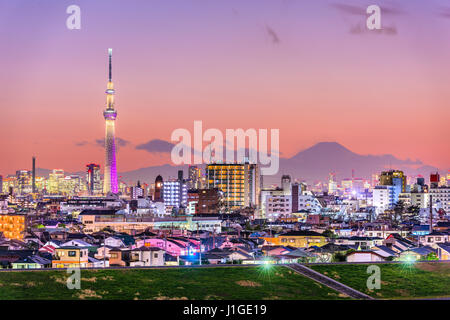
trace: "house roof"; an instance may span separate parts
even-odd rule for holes
[[[350,249],[350,247],[345,245],[339,245],[332,243],[327,243],[326,245],[319,247],[315,246],[312,251],[312,252],[323,253],[332,253],[340,251],[346,251]]]
[[[142,246],[138,248],[131,249],[128,251],[164,251],[164,249],[157,247],[152,247]]]
[[[367,237],[361,236],[363,237],[359,236],[353,236],[346,239],[353,240],[364,241],[379,240],[383,240],[383,238],[377,237]]]
[[[93,245],[82,240],[78,239],[72,239],[74,240],[70,240],[62,244],[61,243],[61,247],[74,246],[85,247],[89,247],[93,246]],[[74,243],[77,245],[69,245],[69,243]]]
[[[177,261],[177,257],[169,254],[166,252],[165,251],[164,256],[165,258],[163,259],[167,262],[168,261],[175,261],[175,262]]]
[[[407,250],[406,250],[402,253],[408,252],[410,251],[418,254],[422,256],[425,256],[431,253],[435,253],[437,251],[432,248],[427,246],[423,247],[421,247],[411,248]]]
[[[386,258],[382,255],[374,251],[370,250],[365,250],[367,251],[355,251],[351,252],[348,254],[346,255],[348,256],[356,254],[373,254],[378,256],[382,258],[383,259],[384,259]]]
[[[440,248],[448,252],[449,254],[450,252],[450,243],[439,243],[441,244],[437,244]]]
[[[300,230],[298,231],[291,231],[278,235],[281,236],[316,236],[325,237],[321,234],[313,231]]]
[[[376,248],[379,249],[375,251],[382,251],[388,254],[393,256],[398,255],[396,254],[398,253],[384,245],[377,245]]]
[[[295,258],[300,257],[314,257],[315,255],[301,248],[297,248],[297,249],[283,255],[283,256]]]
[[[32,255],[18,260],[13,263],[36,263],[42,265],[47,265],[51,264],[51,260],[41,257],[37,255]]]

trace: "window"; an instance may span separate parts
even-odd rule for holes
[[[76,255],[76,251],[68,251],[68,256],[71,257],[75,257]]]

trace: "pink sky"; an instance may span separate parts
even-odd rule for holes
[[[94,142],[104,136],[103,112],[107,77],[107,47],[114,48],[113,76],[116,88],[117,136],[128,141],[128,145],[118,148],[118,171],[125,171],[164,163],[168,156],[135,149],[136,145],[155,139],[169,140],[175,128],[193,129],[193,120],[202,120],[204,128],[276,128],[280,129],[280,150],[284,156],[291,156],[319,141],[336,141],[359,154],[392,154],[400,158],[419,159],[428,164],[448,169],[450,162],[449,136],[450,66],[450,18],[445,18],[445,1],[429,1],[427,6],[419,1],[401,2],[378,1],[381,7],[392,9],[382,16],[382,25],[396,30],[396,34],[364,32],[355,35],[349,31],[356,26],[365,24],[365,16],[347,12],[331,1],[221,1],[217,2],[197,1],[174,2],[170,5],[163,1],[107,1],[77,1],[82,10],[82,29],[69,31],[65,26],[67,1],[58,2],[42,1],[39,5],[23,1],[0,3],[1,90],[0,145],[0,175],[31,167],[31,156],[36,155],[41,168],[63,168],[68,171],[80,171],[89,162],[104,163],[104,150]],[[347,1],[355,8],[365,8],[370,3],[366,1]]]

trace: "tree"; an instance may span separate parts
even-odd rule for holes
[[[329,238],[335,238],[336,236],[332,230],[330,229],[326,229],[322,234],[324,237]]]
[[[401,221],[403,216],[405,212],[405,205],[403,200],[399,200],[395,205],[393,210],[391,214],[391,220],[393,223],[397,223]]]
[[[425,260],[433,261],[434,260],[439,260],[439,259],[436,254],[437,253],[432,252],[430,253],[426,256]]]

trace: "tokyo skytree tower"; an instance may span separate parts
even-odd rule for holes
[[[105,140],[105,160],[104,183],[103,190],[104,194],[113,193],[118,193],[118,184],[117,177],[116,156],[115,131],[115,120],[117,116],[117,112],[114,108],[114,96],[115,92],[112,80],[112,48],[108,49],[109,61],[109,78],[106,91],[107,97],[106,109],[103,113],[105,120],[106,127]]]

